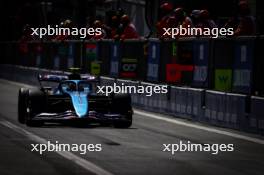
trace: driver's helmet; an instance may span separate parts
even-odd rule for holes
[[[69,90],[72,91],[76,91],[77,90],[76,85],[75,83],[69,83]]]

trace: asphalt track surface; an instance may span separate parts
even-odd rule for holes
[[[33,128],[22,125],[17,122],[17,93],[22,84],[14,83],[3,80],[0,80],[0,139],[1,143],[0,148],[0,175],[15,175],[24,174],[29,175],[34,174],[43,175],[50,174],[55,175],[59,174],[68,175],[74,174],[79,175],[88,174],[113,174],[132,175],[159,174],[164,175],[168,174],[183,175],[245,175],[254,175],[256,174],[263,175],[264,169],[264,142],[256,136],[246,134],[231,130],[216,128],[178,119],[179,123],[175,122],[170,116],[161,116],[157,114],[144,115],[144,111],[137,111],[134,117],[134,123],[130,129],[118,129],[110,127],[91,126],[83,127],[67,126],[50,124],[42,127]],[[217,143],[234,144],[235,151],[231,152],[220,152],[216,155],[206,152],[177,152],[173,155],[168,152],[163,152],[163,144],[169,144],[178,143],[181,141],[190,141],[193,143],[206,143],[213,144]],[[102,144],[102,152],[89,152],[83,155],[78,152],[46,152],[41,155],[37,152],[31,152],[31,143],[43,143],[47,141],[72,144]],[[161,120],[163,117],[167,121]]]

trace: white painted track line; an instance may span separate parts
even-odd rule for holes
[[[80,157],[72,153],[67,151],[62,151],[64,152],[57,151],[59,152],[54,152],[71,161],[78,165],[84,169],[96,174],[97,175],[113,175],[113,174],[107,171],[91,162]],[[0,123],[0,124],[13,130],[18,133],[22,134],[31,140],[35,142],[43,144],[47,144],[48,141],[43,138],[40,137],[10,122],[5,120],[1,120]]]
[[[213,127],[201,126],[199,125],[186,122],[177,120],[178,119],[173,119],[161,116],[159,114],[155,114],[142,111],[136,110],[134,110],[134,113],[138,115],[146,117],[163,121],[168,122],[174,124],[180,125],[193,128],[198,129],[209,132],[224,135],[229,136],[235,138],[244,140],[260,144],[264,145],[264,140],[243,135],[226,131],[224,131],[219,129],[211,128]]]

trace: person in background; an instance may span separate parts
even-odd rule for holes
[[[121,19],[122,17],[125,13],[124,9],[120,8],[118,10],[117,9],[111,19],[111,25],[110,23],[111,31],[111,39],[119,40],[122,32],[123,32],[124,29],[123,28],[121,23]]]
[[[191,27],[197,27],[200,21],[200,18],[201,10],[195,9],[194,11],[193,9],[190,15]]]
[[[181,7],[179,7],[175,9],[174,10],[171,16],[168,20],[168,26],[172,28],[179,28],[181,26],[183,28],[193,27],[193,24],[191,19],[188,15],[187,17],[185,10]],[[186,37],[189,35],[185,34],[187,35],[180,35],[182,36],[178,35],[177,37]]]
[[[174,15],[176,19],[176,27],[180,27],[178,26],[182,25],[182,27],[192,27],[193,23],[192,25],[192,21],[190,17],[186,15],[186,13],[182,7],[179,7],[174,10]]]
[[[217,28],[217,26],[215,22],[210,18],[210,14],[209,14],[208,10],[205,9],[200,11],[199,20],[199,24],[198,22],[197,27],[204,28],[208,28],[212,29],[213,28]]]
[[[134,25],[131,21],[128,15],[123,15],[120,20],[122,29],[123,32],[121,33],[120,38],[121,40],[128,39],[139,39],[139,35]]]
[[[234,17],[233,17],[225,24],[225,28],[233,28],[234,30],[234,34],[235,36],[248,35],[252,35],[256,34],[256,25],[254,17],[251,14],[248,2],[244,0],[241,0],[238,5],[238,16]]]
[[[251,14],[249,6],[247,1],[240,1],[239,6],[239,22],[238,26],[235,31],[235,35],[254,35],[256,31],[255,26],[256,26],[254,17]]]
[[[160,7],[161,18],[160,19],[157,23],[156,26],[157,37],[161,38],[165,36],[163,36],[164,31],[163,28],[167,28],[169,27],[169,23],[171,23],[173,19],[172,19],[169,20],[170,16],[171,18],[171,13],[173,9],[173,5],[171,3],[165,2],[167,3],[163,3]]]
[[[93,24],[94,29],[97,28],[101,28],[102,34],[100,35],[94,35],[90,38],[93,40],[97,40],[104,39],[107,37],[106,34],[105,28],[103,23],[99,20],[95,20]]]
[[[120,24],[121,26],[120,21],[120,20],[118,16],[117,15],[113,15],[115,16],[112,16],[111,20],[111,24],[110,29],[111,27],[111,33],[110,38],[113,39],[119,39],[119,38],[121,31]]]

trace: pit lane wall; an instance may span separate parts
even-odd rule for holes
[[[80,67],[87,72],[92,74],[101,76],[101,83],[121,83],[148,86],[146,85],[165,84],[169,85],[169,94],[155,94],[150,97],[144,95],[133,94],[132,98],[134,106],[151,111],[170,114],[174,116],[207,123],[214,125],[263,134],[264,126],[264,104],[263,100],[264,92],[264,82],[262,79],[264,64],[264,60],[262,57],[264,42],[264,36],[253,36],[251,37],[221,38],[214,39],[208,38],[181,38],[177,40],[168,40],[162,41],[157,39],[139,40],[115,41],[111,40],[89,41],[38,41],[25,43],[17,42],[0,42],[1,57],[0,61],[1,65],[1,77],[21,82],[37,85],[37,81],[36,77],[38,73],[46,73],[50,72],[62,73],[70,67]]]
[[[46,41],[18,42],[0,42],[0,46],[1,56],[0,63],[5,64],[20,65],[28,67],[35,67],[54,70],[66,70],[70,67],[79,67],[92,74],[127,79],[143,81],[151,83],[164,83],[176,86],[183,86],[213,90],[232,93],[239,93],[247,95],[251,95],[264,96],[264,82],[261,76],[263,74],[264,60],[262,57],[264,45],[264,36],[243,36],[245,37],[223,38],[195,38],[191,37],[174,40],[160,40],[152,38],[147,40],[135,40],[115,41],[111,40],[89,41]]]
[[[264,98],[262,97],[252,96],[208,90],[196,88],[184,87],[169,85],[169,90],[167,94],[154,94],[151,96],[146,96],[146,94],[132,94],[132,102],[134,107],[149,111],[172,115],[173,117],[182,118],[211,125],[229,128],[264,135]],[[29,67],[0,64],[0,78],[1,78],[32,85],[38,85],[37,76],[39,74],[63,74],[63,71],[58,71]],[[154,86],[159,84],[157,84],[141,81],[127,80],[123,79],[100,76],[100,84],[111,86],[115,83],[119,85],[148,86]]]

